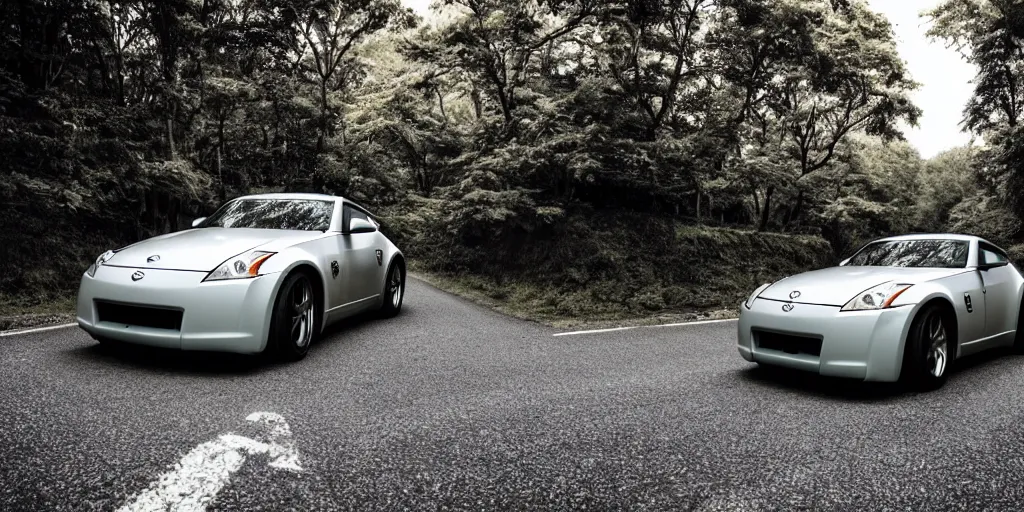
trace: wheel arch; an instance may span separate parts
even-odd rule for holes
[[[934,295],[921,302],[912,315],[908,324],[907,331],[909,336],[910,327],[927,308],[934,307],[938,307],[946,319],[952,323],[949,335],[953,337],[954,345],[953,359],[960,357],[960,323],[957,311],[952,301],[946,295]],[[906,342],[905,338],[904,347]]]
[[[390,260],[388,268],[390,269],[392,264],[398,264],[403,272],[403,276],[407,274],[407,270],[405,257],[400,251],[396,251]]]
[[[897,361],[894,370],[896,379],[901,379],[906,368],[906,362],[905,355],[914,323],[929,306],[937,306],[943,310],[944,314],[953,325],[951,334],[955,341],[953,350],[952,359],[958,358],[960,351],[959,341],[961,337],[959,332],[960,324],[956,308],[946,289],[938,288],[932,288],[918,297],[909,297],[910,302],[903,303],[901,307],[911,308],[905,319],[898,342],[898,348],[896,352]]]
[[[388,281],[388,277],[394,265],[398,264],[402,271],[403,281],[407,278],[407,266],[404,255],[396,249],[391,256],[386,267],[380,285],[381,292],[377,307],[383,307],[387,299],[386,297],[386,293]]]
[[[265,349],[269,341],[274,306],[281,291],[281,287],[288,278],[296,273],[303,273],[310,279],[317,302],[321,308],[320,313],[319,332],[323,331],[327,317],[327,303],[326,290],[327,285],[323,274],[313,262],[305,260],[295,260],[277,274],[276,281],[272,293],[267,302],[267,313],[263,333],[263,348]]]
[[[309,262],[302,261],[297,262],[286,271],[282,273],[281,282],[296,273],[301,273],[307,276],[313,285],[313,289],[316,302],[320,305],[320,313],[321,319],[319,328],[322,332],[326,318],[327,306],[326,285],[326,281],[321,271]]]
[[[1018,326],[1021,316],[1024,316],[1024,292],[1019,290],[1017,295],[1018,305],[1018,318],[1017,316]]]

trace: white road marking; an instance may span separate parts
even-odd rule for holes
[[[682,327],[706,324],[711,324],[731,322],[737,321],[737,319],[722,319],[718,320],[709,320],[677,323],[645,326],[632,326],[604,329],[581,331],[558,333],[553,334],[553,336],[563,336],[600,333],[619,331],[642,328]]]
[[[734,318],[732,319],[728,319],[710,320],[687,322],[668,324],[648,326],[652,328],[671,327],[689,326],[707,324],[711,324],[733,322],[739,320]]]
[[[289,426],[282,416],[275,413],[265,412],[257,412],[246,417],[247,421],[263,423],[269,427],[268,434],[270,440],[269,455],[272,459],[269,465],[276,468],[297,471],[302,471],[299,461],[297,448],[295,449],[291,431]]]
[[[268,465],[274,468],[301,471],[298,453],[294,446],[289,426],[279,414],[267,412],[257,412],[246,417],[248,421],[260,423],[267,427],[265,442],[233,434],[225,434],[212,441],[202,443],[187,454],[172,468],[128,503],[120,508],[118,512],[153,512],[157,511],[200,512],[206,510],[218,493],[228,482],[232,474],[240,468],[247,455],[267,454],[271,459]]]
[[[19,330],[0,331],[0,337],[12,336],[16,335],[47,331],[71,327],[77,326],[77,323],[70,323],[66,324],[56,325],[51,326]]]
[[[596,330],[578,331],[573,332],[557,333],[552,336],[563,336],[584,334],[601,333],[634,329],[637,327],[618,327],[620,328],[600,329]]]

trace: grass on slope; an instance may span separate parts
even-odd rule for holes
[[[49,296],[32,300],[23,299],[19,300],[5,295],[0,295],[0,331],[28,328],[36,326],[69,323],[74,321],[75,300],[74,296],[57,297]]]
[[[416,226],[397,235],[401,247],[410,254],[410,269],[419,277],[443,290],[460,295],[515,317],[532,320],[561,328],[598,328],[609,325],[665,323],[734,317],[740,304],[758,285],[792,274],[834,264],[831,246],[819,237],[787,235],[735,229],[681,225],[673,221],[618,213],[602,216],[581,216],[565,218],[563,231],[541,242],[520,244],[512,248],[433,250],[438,244],[418,235],[444,231],[424,224],[422,212],[415,212],[417,223],[397,221],[392,226]],[[502,259],[502,251],[513,256]]]

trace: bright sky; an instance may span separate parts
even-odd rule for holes
[[[402,0],[403,4],[416,10],[419,14],[423,15],[427,13],[431,0]]]
[[[954,50],[946,49],[942,41],[931,42],[925,33],[930,27],[930,21],[919,16],[920,12],[936,6],[940,0],[867,0],[872,9],[887,16],[895,30],[899,51],[914,80],[921,84],[913,96],[914,103],[923,110],[918,129],[906,129],[905,134],[909,142],[915,146],[924,158],[929,158],[946,149],[970,143],[970,135],[961,131],[962,111],[974,88],[969,82],[975,77],[975,67],[964,61]]]
[[[925,33],[929,27],[929,22],[919,16],[920,12],[931,8],[938,4],[940,0],[868,0],[869,5],[876,11],[886,15],[893,25],[897,37],[898,49],[912,76],[921,86],[913,95],[914,103],[924,111],[915,130],[907,126],[904,131],[909,142],[918,149],[922,157],[929,158],[944,150],[969,143],[971,137],[960,130],[963,109],[972,92],[970,81],[974,76],[974,67],[963,61],[955,51],[946,49],[941,41],[931,42]],[[425,15],[431,0],[402,0],[404,4]]]

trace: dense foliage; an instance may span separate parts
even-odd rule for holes
[[[949,213],[954,226],[986,234],[1007,242],[1019,237],[1021,219],[1024,215],[1024,196],[1021,191],[1024,184],[1024,137],[1020,124],[1024,105],[1024,4],[1011,0],[945,0],[926,14],[933,22],[929,34],[959,50],[965,59],[977,67],[974,93],[964,111],[964,127],[985,139],[987,148],[972,157],[975,190]]]
[[[602,279],[599,246],[577,255],[556,252],[616,226],[609,248],[638,236],[654,250],[675,247],[674,225],[709,224],[821,235],[840,254],[869,236],[919,229],[989,230],[998,241],[1011,241],[1021,208],[1012,202],[1004,176],[1017,176],[1015,124],[1021,97],[1013,76],[982,81],[969,115],[971,128],[983,131],[997,149],[986,153],[958,149],[926,163],[901,138],[900,123],[915,123],[920,112],[907,98],[915,84],[896,53],[890,24],[859,0],[438,0],[430,19],[422,20],[394,0],[11,0],[0,13],[0,194],[1,294],[37,295],[74,289],[78,274],[98,252],[151,235],[181,228],[228,196],[268,190],[327,192],[352,197],[393,221],[389,228],[429,268],[498,276],[525,251],[551,276],[595,271],[579,280]],[[1017,59],[1015,26],[969,0],[950,0],[941,10],[936,32],[987,51],[973,53],[975,59]],[[1005,27],[1002,42],[987,40],[988,23]],[[657,217],[660,229],[631,231]]]

